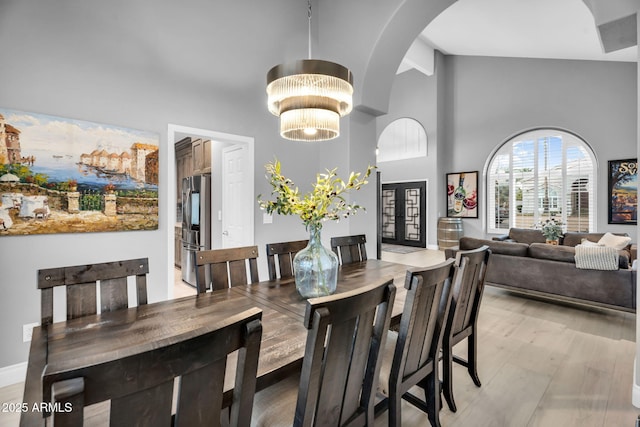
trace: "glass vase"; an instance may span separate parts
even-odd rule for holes
[[[334,253],[323,246],[321,242],[321,226],[313,226],[309,226],[310,234],[309,244],[295,255],[293,263],[295,278],[296,289],[303,298],[311,298],[333,294],[336,290],[337,282],[338,258]]]

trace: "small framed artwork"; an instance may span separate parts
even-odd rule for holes
[[[638,192],[637,177],[637,159],[625,159],[608,161],[608,187],[609,191],[608,198],[608,224],[626,224],[633,225],[637,224],[637,196]]]
[[[447,188],[447,217],[478,218],[478,170],[471,172],[450,173],[446,174]]]

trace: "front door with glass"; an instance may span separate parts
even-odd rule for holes
[[[426,182],[416,182],[392,183],[382,184],[382,243],[421,247],[425,247],[426,243]]]

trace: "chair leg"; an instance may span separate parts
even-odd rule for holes
[[[396,391],[398,390],[393,390],[390,394],[388,402],[389,402],[388,415],[388,423],[389,427],[401,427],[401,412],[402,396]]]
[[[427,413],[432,427],[440,427],[439,412],[441,407],[440,382],[437,373],[437,366],[436,370],[427,376],[423,381],[421,385],[424,389],[427,408]]]
[[[456,412],[457,410],[453,396],[452,374],[453,368],[453,357],[452,350],[447,342],[446,344],[443,344],[443,394],[449,408],[452,412]]]
[[[482,386],[477,371],[477,338],[476,333],[474,327],[474,331],[468,338],[468,358],[467,365],[468,371],[474,383],[478,387]]]
[[[83,424],[84,412],[83,413],[85,403],[84,398],[85,385],[84,378],[74,378],[57,382],[52,385],[52,398],[55,404],[59,405],[63,408],[70,407],[71,411],[58,411],[53,414],[53,422],[57,426],[80,426]],[[51,422],[50,418],[47,423]]]

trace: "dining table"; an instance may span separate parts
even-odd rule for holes
[[[58,322],[34,328],[28,361],[20,421],[21,426],[44,426],[51,410],[61,409],[51,406],[51,384],[61,377],[92,375],[99,379],[102,366],[116,359],[144,352],[170,341],[183,334],[214,327],[218,323],[232,315],[254,307],[262,310],[262,334],[255,391],[259,391],[301,370],[308,330],[303,325],[307,301],[297,293],[294,278],[282,278],[174,299]],[[410,266],[374,259],[339,266],[336,293],[346,292],[385,278],[393,278],[397,289],[392,312],[392,324],[399,323],[406,295],[404,284],[406,273]],[[224,405],[230,405],[232,400],[233,375],[226,375],[230,378],[225,387]]]

